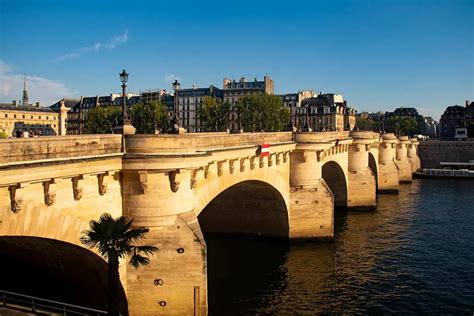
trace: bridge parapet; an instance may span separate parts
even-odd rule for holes
[[[32,138],[22,138],[6,139],[0,140],[0,165],[23,162],[40,161],[55,159],[86,157],[113,154],[120,154],[121,148],[121,135],[111,135],[81,135],[59,136]]]
[[[236,134],[220,133],[202,133],[182,134],[176,135],[172,134],[154,135],[127,135],[126,140],[127,153],[190,153],[212,149],[227,148],[254,145],[258,145],[264,143],[280,143],[292,141],[292,132],[280,132],[278,133],[240,133]]]

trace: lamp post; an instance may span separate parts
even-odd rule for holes
[[[178,105],[179,107],[178,98],[178,92],[180,88],[180,84],[178,80],[176,79],[173,83],[172,85],[175,92],[174,95],[174,105],[175,109],[174,113],[174,117],[172,121],[173,129],[175,133],[179,134],[179,118]]]
[[[122,104],[122,119],[121,126],[114,127],[114,134],[122,134],[122,143],[121,150],[124,154],[126,150],[125,143],[125,134],[135,134],[135,129],[132,125],[130,120],[128,116],[126,102],[126,87],[127,87],[126,83],[128,80],[128,73],[124,70],[119,74],[122,85],[122,99],[123,97]]]
[[[123,119],[122,124],[123,126],[128,125],[130,124],[130,120],[128,119],[126,103],[126,87],[127,87],[126,83],[128,80],[128,76],[129,74],[124,70],[119,74],[122,85],[122,99],[123,97],[122,107]]]

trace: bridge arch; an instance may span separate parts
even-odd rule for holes
[[[322,167],[322,177],[332,192],[334,196],[334,205],[337,207],[347,207],[348,203],[347,180],[345,175],[344,170],[337,162],[333,161],[327,161]]]
[[[3,271],[1,289],[7,291],[79,306],[101,310],[107,310],[107,263],[95,253],[85,248],[71,243],[53,239],[30,236],[0,236],[0,270]],[[120,288],[121,304],[121,310],[124,314],[128,311],[124,289]]]
[[[374,175],[375,176],[376,192],[378,191],[378,170],[377,159],[372,152],[369,151],[368,154],[368,163],[369,167]]]
[[[219,233],[252,235],[261,236],[285,238],[289,238],[289,221],[287,205],[284,198],[278,190],[270,184],[259,180],[247,180],[232,185],[221,192],[210,201],[199,214],[198,218],[201,228],[204,233]]]

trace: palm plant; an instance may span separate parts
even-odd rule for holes
[[[151,246],[138,246],[133,245],[144,238],[149,229],[145,228],[132,228],[133,219],[130,220],[123,216],[114,219],[109,213],[103,213],[100,217],[98,221],[90,220],[90,229],[83,232],[83,236],[80,239],[83,244],[91,249],[96,248],[98,252],[108,262],[108,289],[107,293],[108,311],[108,315],[119,315],[120,306],[119,291],[120,280],[119,275],[119,259],[129,255],[129,264],[136,268],[150,263],[149,256],[155,251],[159,249]]]

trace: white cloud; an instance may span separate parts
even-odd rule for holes
[[[66,87],[63,83],[45,78],[33,76],[27,76],[27,88],[29,96],[29,103],[40,102],[41,105],[48,106],[53,104],[62,98],[67,97],[71,97],[78,94],[77,91],[74,91]],[[13,72],[14,67],[0,60],[0,102],[10,103],[14,100],[20,100],[22,96],[24,79],[24,75]]]
[[[167,74],[164,78],[164,82],[169,83],[171,83],[175,81],[176,80],[181,81],[181,78],[174,74]]]
[[[106,42],[96,42],[91,45],[82,47],[77,50],[76,51],[64,54],[58,57],[58,60],[61,61],[78,58],[84,53],[91,52],[98,52],[104,48],[109,50],[113,49],[119,45],[128,42],[128,30],[125,30],[123,34],[113,37],[110,41]]]

